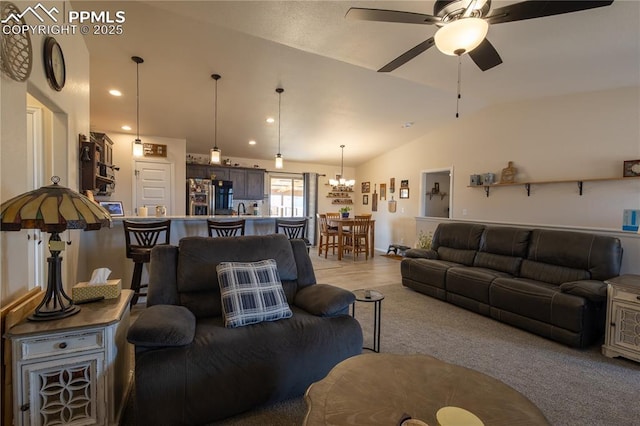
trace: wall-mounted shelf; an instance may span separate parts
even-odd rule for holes
[[[432,197],[437,195],[440,196],[441,200],[443,200],[446,195],[447,197],[447,193],[445,192],[430,192],[429,194],[428,192],[429,198],[431,201]]]
[[[498,183],[490,185],[471,185],[466,187],[471,188],[484,188],[487,197],[489,197],[490,192],[490,188],[523,185],[527,193],[527,196],[530,196],[531,185],[557,184],[568,183],[577,183],[579,191],[579,195],[583,196],[583,184],[586,182],[615,181],[638,179],[640,176],[634,176],[632,177],[602,178],[580,179],[561,180],[543,181],[520,182],[510,183],[504,183],[502,184]]]

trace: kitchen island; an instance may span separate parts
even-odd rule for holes
[[[112,228],[103,228],[98,231],[80,233],[80,249],[78,254],[77,271],[77,281],[88,281],[93,270],[99,268],[108,268],[112,271],[110,278],[114,279],[121,278],[123,288],[129,288],[134,266],[133,261],[125,257],[125,238],[122,221],[129,220],[148,222],[171,220],[170,244],[177,245],[181,238],[192,236],[208,236],[206,219],[231,220],[246,219],[245,235],[267,235],[275,232],[275,219],[281,217],[253,215],[213,215],[211,216],[165,216],[161,217],[151,216],[142,217],[136,216],[114,217]],[[148,279],[148,271],[146,265],[143,271],[142,283],[146,283]],[[312,234],[313,229],[310,220],[310,227],[307,233]],[[301,219],[299,218],[282,218],[286,219]]]

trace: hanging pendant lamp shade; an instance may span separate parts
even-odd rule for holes
[[[275,157],[275,169],[283,169],[283,159],[280,148],[281,148],[281,94],[284,92],[284,88],[276,88],[276,91],[278,94],[279,99],[278,100],[278,151]]]
[[[139,135],[139,131],[140,125],[139,126],[140,116],[139,89],[139,65],[145,61],[140,57],[134,56],[130,58],[136,63],[136,128],[136,138],[133,145],[133,157],[142,157],[144,151],[142,142]]]
[[[442,53],[453,56],[458,56],[471,51],[480,45],[487,35],[488,29],[488,22],[483,18],[461,18],[446,24],[437,31],[434,37],[435,44]]]
[[[217,114],[218,110],[217,103],[217,92],[218,80],[222,77],[218,74],[212,74],[211,76],[215,81],[214,107],[214,147],[210,151],[210,164],[221,164],[221,151],[217,145]]]

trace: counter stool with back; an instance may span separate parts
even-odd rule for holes
[[[147,287],[146,283],[141,285],[143,263],[150,263],[150,256],[151,250],[156,244],[170,244],[170,220],[155,222],[138,222],[125,220],[123,223],[125,235],[126,247],[126,257],[133,260],[134,264],[134,270],[131,283],[131,288],[134,292],[131,302],[131,306],[136,304],[140,296],[146,296],[146,293],[142,293],[141,289]]]

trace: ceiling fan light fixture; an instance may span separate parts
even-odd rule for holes
[[[468,53],[480,45],[487,35],[489,24],[483,18],[461,18],[446,24],[437,31],[434,37],[435,44],[442,53],[453,56],[459,56],[465,53]]]

